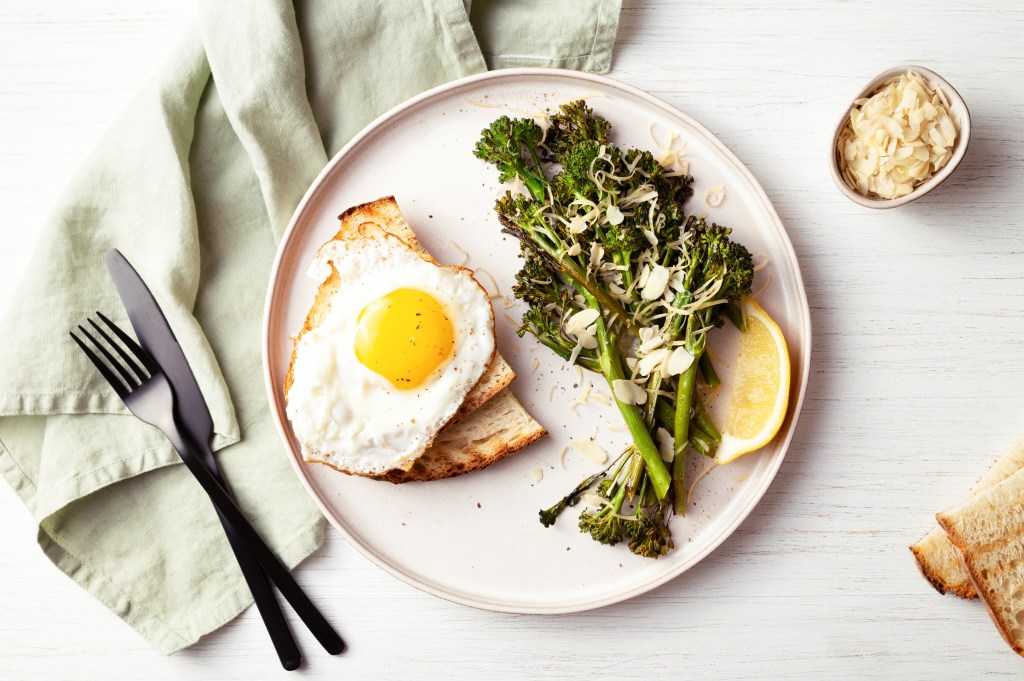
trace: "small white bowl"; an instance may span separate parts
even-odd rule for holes
[[[881,209],[894,208],[917,200],[942,183],[957,167],[966,153],[970,137],[971,127],[970,113],[964,100],[951,84],[935,72],[917,65],[901,65],[884,71],[869,82],[848,104],[837,124],[831,140],[829,154],[829,165],[832,177],[839,190],[849,199],[865,207]],[[886,80],[905,73],[909,70],[917,72],[941,90],[949,103],[949,112],[959,129],[950,159],[935,175],[904,196],[892,199],[865,196],[847,185],[841,174],[841,160],[837,147],[839,135],[847,123],[854,101],[874,94]]]

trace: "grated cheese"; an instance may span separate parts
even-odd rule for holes
[[[655,432],[655,437],[659,452],[663,460],[671,461],[674,456],[674,440],[672,434],[663,427],[658,427]]]
[[[711,387],[706,390],[702,395],[702,399],[704,400],[705,404],[713,402],[722,390],[723,383],[719,383],[717,386]]]
[[[723,186],[716,186],[707,190],[704,197],[705,204],[710,208],[715,208],[720,206],[725,199],[726,191]]]
[[[496,280],[486,269],[481,267],[474,270],[474,276],[485,276],[490,284],[490,290],[485,286],[485,290],[492,299],[501,296]]]
[[[539,366],[539,360],[536,358],[534,358],[531,368],[531,374],[535,373],[537,370]]]
[[[667,360],[672,352],[667,348],[662,347],[652,351],[637,362],[636,371],[639,375],[645,376],[649,375],[661,367],[663,362]]]
[[[592,388],[592,385],[588,380],[584,385],[581,393],[574,400],[570,405],[570,409],[576,414],[578,415],[577,407],[586,404],[589,398],[590,392]]]
[[[641,296],[643,300],[651,301],[660,298],[664,293],[668,285],[670,274],[669,270],[665,267],[661,265],[655,265],[650,271],[642,285]]]
[[[693,480],[687,493],[687,499],[692,499],[694,490],[699,482],[707,475],[718,466],[718,464],[712,463],[700,472],[697,477]]]
[[[689,161],[683,158],[687,142],[677,134],[670,132],[665,142],[660,141],[654,133],[654,123],[650,123],[648,131],[650,138],[660,153],[655,156],[660,165],[668,169],[674,175],[684,175],[689,173]]]
[[[694,356],[687,351],[685,347],[679,346],[673,350],[666,364],[666,371],[669,376],[679,375],[688,369],[692,364],[694,360]]]
[[[477,107],[491,109],[496,108],[500,108],[500,105],[487,102],[480,101],[467,98],[463,98],[463,101],[468,104]]]
[[[624,404],[641,405],[645,404],[647,400],[647,395],[646,390],[632,381],[627,379],[616,379],[612,381],[612,390],[615,398]]]
[[[580,311],[571,316],[565,323],[564,328],[566,333],[577,336],[587,330],[591,325],[595,323],[600,314],[598,310],[588,308]]]
[[[565,444],[560,450],[558,458],[561,469],[565,469],[565,454],[569,451],[569,446]]]
[[[606,208],[605,215],[607,222],[614,226],[620,225],[624,220],[624,215],[618,207],[614,205],[610,205]]]
[[[514,195],[532,196],[525,184],[520,177],[517,175],[503,185]]]
[[[872,96],[855,101],[846,124],[840,132],[836,148],[844,181],[852,189],[863,195],[891,199],[909,194],[916,187],[930,178],[950,160],[958,132],[958,124],[950,115],[944,94],[919,74],[909,71],[886,81]]]
[[[759,288],[757,292],[754,293],[750,296],[756,299],[770,284],[772,279],[771,278],[771,274],[769,273],[764,284]]]
[[[608,454],[604,449],[591,440],[573,440],[571,443],[574,449],[578,451],[586,458],[592,462],[599,465],[604,464],[608,459]]]
[[[543,478],[543,470],[539,467],[535,467],[532,472],[532,477],[535,482],[540,482]]]
[[[453,240],[449,243],[459,252],[462,257],[460,262],[456,264],[460,267],[464,267],[468,262],[470,258],[470,254],[465,250],[456,242]]]
[[[583,216],[575,215],[568,223],[568,231],[574,235],[583,233],[588,229],[589,223],[585,220]]]
[[[709,357],[712,360],[716,363],[722,365],[728,369],[730,365],[727,361],[723,358],[709,346],[705,348],[705,352]]]

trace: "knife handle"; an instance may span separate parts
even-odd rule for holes
[[[291,606],[328,653],[334,655],[343,652],[346,644],[323,616],[294,579],[288,569],[265,543],[224,489],[188,446],[182,435],[180,426],[175,415],[174,423],[166,428],[161,428],[187,467],[206,492],[225,523],[238,537]]]
[[[301,653],[272,589],[271,583],[257,561],[250,553],[243,539],[233,530],[223,514],[218,509],[217,513],[230,545],[275,649],[283,669],[290,671],[297,669],[301,662]],[[227,488],[215,458],[208,444],[190,439],[188,443],[199,460],[206,467],[221,486]]]
[[[244,540],[234,531],[225,516],[218,510],[218,515],[238,564],[255,602],[283,668],[289,671],[297,669],[302,661],[301,653],[272,589],[271,583],[259,564],[249,552]]]

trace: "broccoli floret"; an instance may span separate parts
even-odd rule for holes
[[[561,286],[557,275],[548,268],[546,261],[523,245],[522,249],[523,265],[515,277],[516,283],[513,288],[515,297],[523,300],[532,306],[541,306],[554,302],[559,302],[561,297]]]
[[[474,149],[474,154],[479,158],[495,165],[499,171],[499,182],[505,182],[517,177],[521,179],[534,197],[539,200],[544,200],[547,180],[539,159],[539,147],[544,137],[544,132],[536,122],[529,118],[512,119],[507,116],[502,116],[481,132],[481,137]]]
[[[670,203],[661,207],[660,213],[664,218],[656,228],[655,232],[660,242],[667,243],[676,241],[682,233],[686,218],[682,205],[678,203]]]
[[[657,515],[653,514],[643,513],[634,520],[630,521],[628,544],[630,550],[634,553],[644,557],[657,558],[667,553],[673,546],[671,535],[663,514],[658,510]]]
[[[693,179],[691,175],[666,176],[663,172],[656,176],[652,181],[659,195],[659,200],[662,205],[677,204],[682,208],[693,193],[692,185]]]
[[[598,238],[604,246],[611,251],[627,253],[635,252],[646,248],[650,245],[640,226],[636,224],[635,219],[630,218],[623,221],[619,226],[606,226],[598,231]]]
[[[579,527],[581,532],[589,533],[594,540],[607,545],[615,545],[623,538],[623,521],[609,505],[593,513],[584,511],[579,517]]]
[[[709,224],[703,218],[693,220],[690,225],[690,230],[693,236],[690,246],[690,258],[699,269],[697,286],[713,279],[721,279],[722,283],[718,293],[717,298],[734,302],[751,293],[754,272],[752,256],[746,247],[729,239],[732,229],[715,224]],[[713,322],[719,321],[723,308],[716,306],[714,320],[710,314],[706,320]]]
[[[593,142],[602,145],[608,145],[611,126],[607,120],[595,114],[583,99],[560,105],[560,112],[551,117],[544,143],[553,160],[559,160],[561,156],[580,143]]]
[[[553,184],[558,200],[567,204],[580,197],[596,203],[600,198],[600,192],[597,186],[590,180],[590,174],[593,164],[599,153],[600,145],[595,142],[583,142],[571,148],[561,157],[562,171],[553,179]]]
[[[637,149],[630,149],[623,154],[621,170],[627,170],[631,167],[635,178],[634,185],[645,183],[655,184],[655,189],[659,189],[657,184],[663,181],[662,177],[664,169],[650,151]],[[659,190],[659,198],[661,193]]]

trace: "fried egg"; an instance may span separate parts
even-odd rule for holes
[[[397,468],[406,468],[429,447],[437,433],[454,415],[492,361],[495,351],[494,320],[489,297],[467,268],[439,265],[420,256],[399,238],[382,231],[372,231],[363,238],[330,241],[321,248],[309,272],[323,282],[336,271],[341,281],[320,324],[304,333],[297,343],[286,412],[307,459],[320,461],[346,472],[361,475],[378,475]]]

